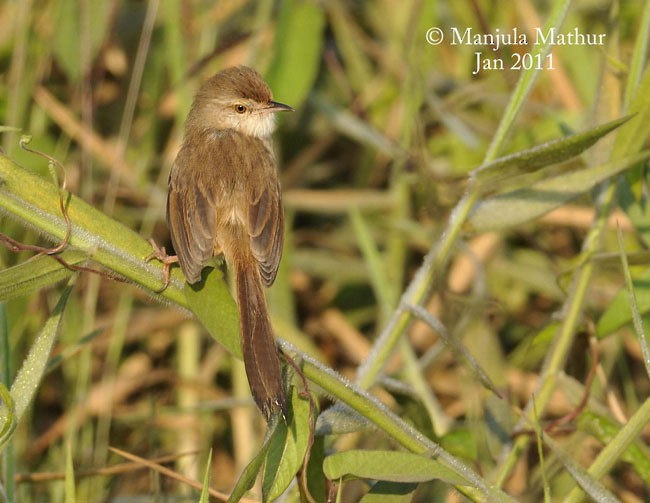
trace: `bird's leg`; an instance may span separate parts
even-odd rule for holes
[[[178,257],[175,255],[168,255],[164,246],[159,246],[152,237],[148,240],[153,249],[152,253],[145,257],[145,261],[148,262],[154,259],[159,260],[163,265],[163,287],[155,292],[157,293],[162,293],[169,285],[171,278],[171,265],[178,262]]]

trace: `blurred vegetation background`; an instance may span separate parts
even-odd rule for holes
[[[68,190],[137,233],[170,247],[164,216],[167,177],[182,137],[182,126],[196,89],[204,79],[228,65],[247,64],[265,75],[277,100],[294,106],[296,113],[281,117],[276,137],[287,218],[287,242],[279,276],[268,296],[277,334],[353,380],[427,253],[444,235],[453,209],[467,191],[469,172],[483,163],[521,72],[512,70],[473,72],[477,50],[510,63],[511,54],[530,51],[526,46],[491,48],[451,44],[451,27],[478,33],[534,32],[559,5],[570,4],[563,29],[607,35],[605,46],[557,46],[552,50],[554,70],[542,69],[499,154],[515,153],[622,116],[631,102],[647,61],[648,2],[495,0],[258,1],[232,0],[8,0],[0,4],[0,124],[21,129],[1,133],[3,153],[29,170],[49,178],[47,161],[18,147],[21,134],[32,136],[31,146],[63,164]],[[469,228],[436,278],[427,307],[465,345],[503,397],[486,390],[472,369],[423,322],[410,324],[404,341],[393,350],[375,394],[401,417],[521,502],[564,497],[578,486],[564,457],[589,470],[600,451],[648,399],[650,387],[640,344],[631,325],[616,233],[620,227],[626,252],[644,251],[648,245],[645,172],[641,165],[629,172],[612,204],[614,216],[597,203],[606,191],[597,188],[535,220],[492,232]],[[15,501],[63,501],[72,491],[64,482],[68,454],[74,467],[76,501],[196,501],[197,490],[109,451],[110,445],[165,465],[185,477],[201,482],[211,446],[210,486],[227,494],[264,439],[265,424],[250,398],[243,367],[183,311],[153,298],[150,292],[95,274],[82,272],[71,293],[47,372],[33,403],[3,454],[3,486]],[[1,309],[4,337],[2,367],[7,388],[63,292],[61,284],[6,300]],[[648,501],[650,428],[646,427],[613,457],[614,466],[592,476],[620,501]],[[553,380],[552,394],[538,412],[541,428],[562,417],[567,420],[549,432],[560,448],[535,447],[535,426],[515,427],[536,399],[533,393],[546,378]],[[371,429],[355,428],[354,432],[326,437],[327,452],[351,449],[393,449],[396,443]],[[569,347],[560,363],[543,362],[572,308],[577,309]],[[418,485],[415,501],[460,501],[463,497],[447,484],[434,481]],[[2,217],[1,232],[23,243],[45,244],[39,233],[12,218]],[[573,286],[593,252],[615,254],[596,263],[578,298]],[[642,256],[630,266],[643,315],[646,261]],[[35,255],[1,248],[0,260],[5,271]],[[345,483],[343,501],[357,501],[369,488],[367,481]],[[440,45],[429,45],[424,33],[437,25],[447,37]],[[599,151],[572,163],[604,162],[607,154]],[[532,441],[513,453],[512,444],[523,436]],[[598,225],[597,248],[588,248]]]

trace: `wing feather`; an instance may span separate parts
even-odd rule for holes
[[[282,252],[284,233],[284,217],[282,205],[280,188],[275,171],[275,160],[270,152],[257,158],[264,165],[253,167],[266,175],[260,184],[262,191],[253,186],[250,192],[248,214],[249,233],[251,240],[251,250],[258,263],[260,275],[265,286],[270,286],[275,280]]]
[[[179,258],[179,262],[188,282],[192,284],[199,280],[202,270],[213,255],[215,237],[215,210],[207,195],[202,189],[201,185],[192,182],[183,177],[191,176],[191,172],[182,172],[182,167],[176,166],[180,169],[172,170],[169,185],[167,212],[167,218],[174,250]],[[180,172],[181,176],[174,176]]]

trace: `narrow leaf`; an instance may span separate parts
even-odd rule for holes
[[[59,330],[63,313],[73,285],[67,285],[51,316],[47,321],[31,348],[25,360],[14,381],[10,392],[14,402],[16,418],[19,421],[33,398],[46,368],[54,341]]]
[[[610,303],[607,309],[602,315],[598,321],[596,328],[596,334],[600,339],[611,334],[618,329],[632,321],[632,313],[628,299],[628,295],[625,289],[621,289]],[[650,269],[645,271],[632,281],[632,288],[635,295],[638,312],[642,315],[647,315],[650,311]]]
[[[3,452],[5,446],[10,439],[17,425],[14,403],[9,391],[4,384],[0,383],[0,419],[1,423],[0,432],[0,452]]]
[[[244,496],[246,492],[252,488],[261,470],[267,454],[277,433],[280,421],[280,415],[275,415],[276,419],[270,426],[263,445],[258,453],[242,472],[228,500],[229,503],[238,502]]]
[[[0,420],[2,424],[0,435],[0,450],[6,443],[10,439],[15,427],[22,417],[33,398],[44,374],[52,347],[60,326],[63,312],[73,285],[68,285],[64,290],[51,316],[47,321],[36,339],[16,376],[8,396],[6,396],[6,389],[3,384],[0,388],[2,401],[0,405]]]
[[[625,286],[627,293],[629,306],[632,314],[632,318],[635,330],[638,340],[648,376],[650,376],[650,351],[645,331],[641,317],[635,293],[624,247],[621,228],[618,226],[617,233],[620,255],[625,281]]]
[[[45,255],[38,255],[7,269],[0,271],[0,301],[7,300],[28,295],[42,289],[53,285],[71,276],[73,271],[65,267],[53,258]],[[70,265],[80,265],[88,260],[88,254],[78,251],[68,251],[60,255]]]
[[[360,478],[398,482],[423,482],[438,479],[451,484],[460,485],[466,485],[468,481],[435,460],[427,457],[405,452],[362,450],[350,450],[331,455],[325,458],[323,467],[325,475],[331,480],[343,478]]]
[[[201,494],[200,499],[200,503],[209,503],[209,493],[210,473],[212,453],[212,449],[210,449],[204,475],[203,485]]]
[[[486,154],[485,159],[489,161],[495,159],[502,148],[515,123],[516,118],[524,105],[529,94],[537,78],[541,73],[541,69],[532,64],[529,68],[523,70],[506,106],[501,120]],[[543,28],[544,33],[554,30],[560,32],[572,0],[559,0],[554,2]],[[531,53],[532,58],[545,58],[552,48],[551,36],[545,44],[535,44]]]
[[[363,255],[366,266],[368,270],[372,287],[378,302],[381,315],[386,319],[390,316],[392,310],[396,302],[395,298],[397,298],[396,285],[391,285],[384,261],[371,234],[370,228],[358,208],[351,208],[348,213],[349,218],[354,230],[354,234],[357,240],[358,245]]]
[[[302,475],[307,477],[307,488],[311,497],[316,501],[326,501],[326,490],[325,477],[322,468],[325,455],[325,437],[320,435],[316,435],[309,453],[309,462],[307,468],[307,473]],[[299,485],[302,501],[308,501],[307,497],[304,493],[304,489],[302,484]]]
[[[541,167],[565,161],[580,154],[604,136],[629,120],[632,116],[626,116],[589,130],[543,144],[530,149],[495,160],[474,170],[471,174],[472,181],[482,186],[492,185],[509,178],[533,172]]]
[[[263,493],[265,501],[271,501],[280,496],[287,488],[302,467],[308,445],[310,432],[309,411],[309,401],[299,397],[294,387],[291,394],[291,409],[290,420],[288,424],[280,420],[278,426],[278,433],[271,441],[263,476]]]
[[[503,194],[484,200],[476,205],[469,220],[473,228],[481,231],[501,229],[511,227],[536,218],[566,203],[591,189],[604,180],[634,166],[650,157],[650,149],[637,154],[600,165],[586,168],[535,183],[530,187]]]

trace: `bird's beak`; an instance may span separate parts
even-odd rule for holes
[[[273,101],[269,101],[267,110],[274,112],[287,111],[293,112],[294,110],[291,106],[277,102]]]

